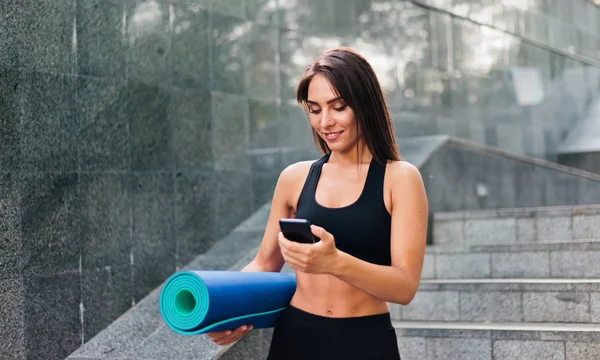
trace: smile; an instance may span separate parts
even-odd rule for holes
[[[344,131],[340,131],[338,132],[334,132],[324,133],[326,139],[332,141],[337,139],[343,132]]]

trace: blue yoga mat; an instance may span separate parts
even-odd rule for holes
[[[161,315],[166,324],[177,333],[184,335],[192,335],[237,328],[242,325],[253,325],[255,329],[273,327],[275,321],[283,310],[287,307],[296,289],[296,278],[292,274],[269,272],[211,271],[190,271],[186,270],[175,273],[168,278],[161,290],[159,304]]]

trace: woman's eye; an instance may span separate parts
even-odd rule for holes
[[[347,106],[348,105],[343,105],[343,106],[336,108],[335,109],[335,110],[340,112],[345,110]]]
[[[319,114],[321,111],[321,109],[310,109],[309,112],[313,114]]]

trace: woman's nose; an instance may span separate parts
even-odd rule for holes
[[[325,127],[333,124],[334,123],[334,119],[329,112],[330,111],[322,110],[321,115],[322,113],[321,120],[321,126]]]

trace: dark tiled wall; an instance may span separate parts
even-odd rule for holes
[[[305,1],[247,0],[9,0],[0,2],[0,287],[0,359],[43,359],[64,357],[107,325],[177,269],[205,250],[269,199],[280,170],[291,162],[316,156],[305,118],[294,102],[296,81],[311,58],[326,47],[351,45],[371,60],[385,89],[399,137],[446,133],[540,157],[551,156],[566,129],[585,111],[585,104],[598,88],[598,74],[594,69],[526,45],[500,32],[483,32],[477,26],[426,10],[408,1],[352,0]],[[547,97],[536,107],[518,107],[502,74],[511,63],[541,68]],[[484,54],[491,61],[483,65],[471,61],[481,57],[479,44],[500,39],[501,49]]]

